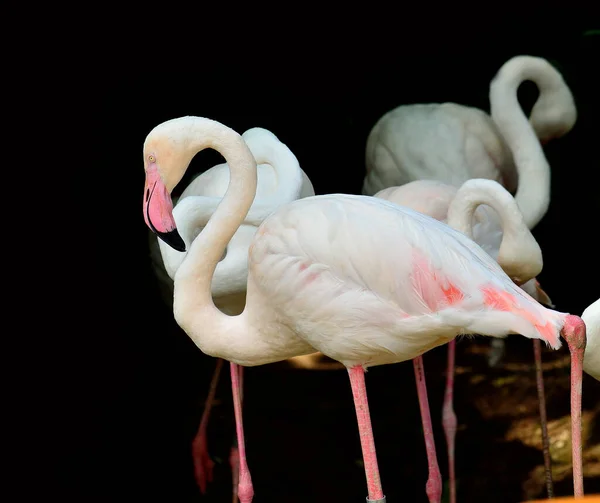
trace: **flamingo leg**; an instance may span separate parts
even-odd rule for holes
[[[429,476],[426,485],[426,493],[430,503],[440,503],[442,492],[442,482],[436,452],[431,418],[428,400],[423,361],[423,356],[413,358],[413,362],[420,408],[428,462],[428,466]]]
[[[550,444],[547,425],[546,405],[542,366],[541,343],[540,339],[534,339],[533,343],[535,363],[536,381],[539,404],[543,451],[544,461],[546,486],[548,499],[553,498],[553,483],[550,452]]]
[[[221,371],[223,364],[223,360],[219,358],[216,363],[216,366],[211,381],[203,412],[198,430],[192,444],[192,454],[195,480],[199,487],[201,494],[205,494],[207,488],[207,484],[212,481],[214,464],[208,453],[207,440],[207,425],[214,401],[217,387]]]
[[[234,438],[230,452],[229,460],[232,476],[232,503],[238,503],[238,489],[240,469],[240,464],[239,451],[236,436]],[[243,381],[244,367],[238,365],[238,376],[240,399],[241,404],[243,405]]]
[[[247,463],[246,457],[242,413],[242,401],[239,370],[239,366],[233,363],[230,364],[232,387],[236,425],[236,429],[239,459],[239,471],[238,496],[241,503],[251,503],[254,493],[251,477]]]
[[[448,343],[448,354],[446,380],[446,385],[444,399],[442,420],[447,444],[450,492],[450,503],[456,503],[455,457],[455,441],[457,426],[457,420],[453,406],[453,395],[455,368],[455,341],[454,339]]]
[[[363,457],[368,489],[367,503],[385,503],[385,497],[383,493],[378,466],[369,410],[364,374],[364,370],[362,366],[356,366],[348,370],[357,418]]]
[[[582,457],[582,391],[583,369],[583,360],[586,343],[586,326],[580,318],[573,316],[569,316],[565,325],[568,323],[575,326],[574,332],[564,336],[571,354],[571,419],[572,441],[572,454],[574,489],[574,497],[582,497],[584,493]]]

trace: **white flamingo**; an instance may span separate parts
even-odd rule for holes
[[[229,315],[238,315],[244,310],[246,292],[248,248],[259,225],[267,215],[279,206],[295,199],[314,195],[314,189],[309,178],[301,168],[295,155],[271,132],[262,128],[251,128],[241,135],[258,163],[258,175],[257,193],[250,211],[228,244],[222,260],[218,263],[211,285],[214,304],[223,312]],[[197,176],[182,192],[173,210],[173,216],[187,249],[209,221],[226,191],[229,183],[229,168],[225,162],[211,168]],[[195,478],[201,493],[205,493],[212,476],[214,464],[208,453],[207,430],[223,360],[218,360],[212,377],[201,420],[192,445]],[[155,272],[168,302],[172,307],[173,281],[177,270],[185,258],[186,252],[176,250],[154,236],[151,245]],[[235,444],[230,456],[233,484],[233,500],[237,502],[238,454]],[[306,355],[310,363],[317,367],[315,355]],[[152,131],[155,137],[162,135],[162,128],[159,126]],[[193,124],[193,117],[181,118],[182,123]],[[242,369],[238,369],[242,380]],[[307,363],[303,361],[295,365]]]
[[[584,370],[598,381],[600,381],[600,298],[585,309],[581,317],[585,322],[587,329],[588,341],[585,352],[584,361]]]
[[[577,113],[572,94],[558,71],[543,58],[528,56],[516,56],[504,63],[491,82],[489,91],[491,116],[481,110],[452,103],[404,105],[387,112],[375,125],[368,138],[366,150],[366,174],[362,192],[370,196],[386,188],[401,186],[413,181],[424,180],[435,180],[458,187],[470,178],[486,178],[499,182],[512,192],[529,228],[533,229],[546,213],[550,198],[550,168],[540,144],[564,135],[574,127]],[[534,341],[534,353],[544,445],[544,457],[548,494],[552,494],[549,448],[544,405],[545,401],[541,365],[541,346]],[[529,121],[522,110],[517,99],[517,88],[526,80],[531,80],[539,87],[539,96],[532,109]],[[505,342],[499,339],[492,343],[489,360],[493,366],[502,356]],[[551,304],[549,298],[531,282],[522,286],[530,293],[539,294],[538,299]],[[454,347],[449,345],[449,359],[453,359]],[[451,496],[456,492],[452,486]]]
[[[496,181],[483,179],[470,179],[458,189],[452,185],[433,180],[419,180],[397,187],[391,187],[378,192],[375,196],[402,206],[408,207],[446,223],[472,239],[496,261],[513,281],[518,284],[537,300],[541,297],[547,298],[534,277],[542,271],[543,263],[541,249],[526,224],[514,198]],[[455,440],[457,421],[453,406],[455,339],[448,343],[448,361],[442,420],[448,448],[448,455],[450,502],[456,502],[455,464]],[[431,431],[429,411],[425,410],[423,420],[425,432]],[[440,471],[429,474],[436,484],[441,485]],[[434,449],[428,450],[429,466],[436,457]],[[423,365],[420,357],[414,360],[415,367]],[[426,392],[418,390],[422,402],[421,394]]]
[[[224,125],[206,118],[196,118],[193,125],[182,128],[181,120],[170,121],[171,138],[186,136],[187,154],[176,156],[170,141],[149,134],[144,144],[145,194],[143,204],[149,227],[168,242],[181,242],[173,216],[170,193],[183,176],[191,158],[205,148],[214,148],[226,158],[232,174],[225,196],[201,234],[193,241],[186,257],[175,274],[174,313],[176,321],[204,353],[244,366],[262,365],[317,351],[347,366],[356,409],[370,501],[384,502],[368,408],[364,372],[368,367],[410,360],[462,334],[474,333],[498,337],[513,333],[544,340],[554,348],[560,347],[560,336],[565,337],[572,355],[572,435],[575,495],[583,494],[581,463],[581,383],[586,328],[581,318],[545,308],[516,286],[487,253],[463,234],[430,217],[377,198],[337,194],[308,197],[281,206],[262,222],[249,248],[247,293],[245,310],[238,316],[228,316],[215,307],[211,291],[212,276],[231,238],[243,222],[254,200],[257,182],[256,161],[240,135]],[[232,384],[240,460],[239,498],[244,503],[252,501],[253,489],[245,454],[238,375],[232,366]]]
[[[499,70],[489,86],[491,116],[481,110],[452,103],[402,105],[383,115],[370,132],[366,148],[366,175],[363,186],[363,194],[372,195],[383,189],[422,179],[438,180],[458,187],[470,178],[484,178],[494,180],[504,185],[515,197],[529,228],[533,229],[547,211],[550,198],[550,169],[540,143],[566,134],[575,124],[577,113],[572,94],[558,71],[543,58],[528,56],[516,56],[507,61]],[[517,100],[517,89],[525,80],[532,80],[538,87],[540,93],[528,121]]]

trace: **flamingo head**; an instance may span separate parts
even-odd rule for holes
[[[174,184],[165,183],[165,170],[161,168],[161,155],[155,149],[145,149],[144,156],[145,178],[145,184],[143,202],[143,213],[146,224],[160,239],[177,251],[183,252],[187,249],[177,229],[173,214],[173,205],[171,194]],[[168,156],[166,165],[168,166]]]

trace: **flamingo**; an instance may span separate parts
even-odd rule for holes
[[[497,181],[513,193],[529,228],[533,229],[546,213],[550,198],[550,168],[540,145],[569,132],[576,122],[577,112],[571,91],[558,71],[546,59],[530,56],[516,56],[504,63],[491,82],[489,93],[491,116],[479,109],[451,103],[441,103],[402,105],[384,114],[370,131],[366,147],[366,174],[363,185],[363,194],[372,195],[383,189],[422,179],[438,180],[458,187],[470,178],[484,178]],[[517,89],[525,80],[532,80],[539,88],[539,96],[532,109],[529,121],[524,114],[517,99]]]
[[[583,367],[586,372],[600,382],[600,298],[585,309],[581,317],[584,321],[587,327],[588,343],[585,351]]]
[[[207,118],[195,117],[193,126],[176,119],[169,122],[170,137],[148,135],[144,144],[145,195],[143,204],[148,226],[168,244],[181,242],[173,215],[170,193],[183,176],[191,158],[202,149],[213,148],[226,158],[231,174],[228,190],[203,231],[192,243],[174,278],[174,319],[203,353],[245,366],[263,365],[318,351],[347,367],[355,405],[368,489],[368,502],[385,502],[380,479],[363,372],[369,367],[411,360],[461,334],[476,333],[500,338],[512,332],[540,339],[556,349],[561,346],[559,335],[566,340],[572,355],[571,396],[574,494],[583,495],[581,436],[581,386],[586,327],[581,318],[544,307],[515,285],[488,253],[463,234],[430,217],[374,197],[342,194],[319,195],[296,200],[279,207],[261,223],[249,248],[246,304],[240,316],[227,316],[214,305],[211,290],[212,277],[226,246],[246,217],[256,193],[257,169],[254,157],[240,135],[223,124]],[[233,364],[231,373],[240,462],[239,495],[241,503],[251,503],[254,492],[246,458],[238,372]],[[187,135],[187,154],[175,155],[171,139]]]
[[[510,278],[537,300],[549,300],[534,277],[541,272],[543,265],[541,249],[526,225],[514,198],[496,181],[484,179],[470,179],[458,189],[452,185],[434,180],[417,180],[398,187],[390,187],[379,192],[374,196],[415,210],[447,223],[478,243],[493,259],[497,261]],[[448,362],[442,419],[448,450],[448,457],[450,501],[456,502],[455,463],[455,440],[457,421],[453,406],[455,339],[448,343]],[[435,467],[429,477],[441,486],[441,478],[434,449],[426,443],[429,466]],[[430,415],[427,409],[422,419],[424,432],[432,432]],[[418,390],[420,402],[426,401],[426,388]],[[422,356],[413,361],[415,368],[423,366]]]
[[[529,56],[516,56],[504,63],[491,82],[489,91],[491,116],[481,110],[452,103],[404,105],[391,110],[378,120],[369,135],[366,148],[366,174],[363,186],[363,194],[372,195],[384,189],[404,185],[412,181],[435,180],[458,187],[470,178],[486,178],[499,182],[512,192],[529,228],[533,229],[546,213],[550,198],[550,168],[540,145],[569,132],[576,122],[577,112],[572,94],[558,71],[546,59]],[[548,497],[553,494],[541,362],[541,345],[533,340],[535,365],[542,427]],[[526,80],[531,80],[538,86],[540,94],[533,107],[529,121],[520,107],[517,97],[517,88]],[[498,339],[492,343],[489,362],[493,366],[503,354],[504,341]],[[539,300],[552,305],[547,295],[532,282],[523,286],[530,293],[535,293]],[[453,372],[454,346],[449,344],[449,373]]]
[[[550,195],[550,169],[540,145],[566,134],[571,130],[577,120],[577,110],[569,88],[558,71],[543,58],[528,56],[515,56],[504,63],[490,84],[490,100],[491,116],[481,110],[452,103],[402,105],[383,115],[371,130],[366,145],[366,174],[363,184],[362,194],[370,195],[389,187],[404,185],[411,181],[426,179],[441,181],[458,187],[470,178],[488,178],[502,183],[515,197],[529,228],[533,229],[547,211]],[[538,87],[540,92],[528,121],[518,103],[517,88],[526,80],[532,80]],[[504,347],[503,341],[496,340],[490,358],[491,365],[500,358]]]
[[[255,203],[227,246],[223,259],[217,265],[211,287],[214,304],[225,313],[233,316],[241,313],[245,304],[248,248],[258,226],[270,211],[282,204],[293,199],[314,195],[314,188],[306,173],[300,168],[297,158],[272,132],[262,128],[253,128],[246,131],[242,136],[258,163],[258,182]],[[226,162],[213,167],[199,175],[184,189],[172,213],[187,249],[209,220],[226,191],[229,180],[229,169]],[[207,427],[222,367],[222,360],[218,360],[213,374],[198,430],[192,443],[192,449],[195,479],[202,494],[206,493],[207,483],[211,482],[214,464],[209,455],[207,445]],[[173,296],[173,279],[177,270],[187,254],[175,249],[155,237],[150,249],[154,254],[154,269],[171,305]],[[233,486],[233,501],[237,501],[238,456],[237,448],[234,444],[229,458],[232,470]],[[154,135],[161,135],[162,128],[158,126],[154,131]],[[194,123],[190,117],[181,122]],[[240,381],[244,378],[240,367]]]

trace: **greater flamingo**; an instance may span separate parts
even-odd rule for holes
[[[489,91],[491,116],[481,110],[452,103],[404,105],[391,110],[378,120],[369,135],[366,148],[366,173],[362,193],[370,195],[390,187],[401,186],[412,181],[435,180],[458,186],[471,178],[487,178],[501,183],[513,193],[529,228],[533,229],[546,213],[550,198],[550,169],[540,144],[570,132],[576,121],[577,112],[572,94],[558,71],[543,58],[528,56],[516,56],[504,63],[491,82]],[[553,492],[547,431],[541,360],[541,346],[535,340],[533,344],[543,436],[547,489],[550,498]],[[517,89],[525,80],[531,80],[538,86],[540,94],[532,109],[530,119],[526,118],[517,100]],[[499,339],[492,343],[489,360],[492,365],[502,357],[504,342]],[[523,286],[529,293],[537,291],[532,283]],[[540,299],[551,304],[549,298],[540,290]],[[449,345],[449,360],[453,358],[454,346]],[[449,361],[450,372],[454,368]]]
[[[307,175],[300,167],[297,159],[290,149],[271,132],[262,128],[251,128],[241,135],[258,163],[258,175],[257,193],[252,206],[243,223],[234,234],[216,268],[211,287],[214,304],[227,315],[236,315],[242,313],[245,303],[248,248],[259,225],[269,213],[280,205],[295,199],[314,195],[314,189]],[[225,162],[211,168],[197,176],[182,192],[173,211],[173,216],[187,249],[209,220],[226,191],[229,181],[229,168]],[[198,430],[192,444],[194,475],[201,493],[206,493],[207,483],[211,482],[214,464],[208,453],[207,431],[208,423],[223,362],[218,360],[213,374]],[[173,288],[173,277],[187,253],[175,249],[155,237],[150,250],[158,247],[159,257],[155,257],[154,268],[172,306]],[[237,502],[238,454],[235,444],[229,457],[231,465],[233,484],[233,499]],[[152,130],[154,138],[163,135],[163,128],[161,124]],[[182,123],[193,123],[193,118],[181,118]],[[239,372],[242,381],[242,368]]]
[[[232,175],[223,200],[200,235],[192,243],[174,278],[174,317],[203,353],[245,366],[262,365],[318,351],[347,367],[354,399],[367,480],[369,502],[385,502],[378,469],[363,372],[368,367],[410,360],[465,333],[502,337],[512,332],[541,339],[554,348],[560,347],[559,335],[565,338],[572,354],[571,377],[572,436],[575,495],[583,494],[581,443],[581,382],[586,328],[581,318],[545,308],[516,286],[489,255],[463,234],[430,217],[377,198],[338,194],[307,197],[279,207],[262,222],[249,248],[246,306],[239,316],[228,316],[215,307],[210,284],[216,267],[230,239],[246,217],[256,193],[257,169],[254,157],[239,134],[219,122],[200,117],[182,131],[181,121],[171,120],[172,136],[187,134],[187,154],[176,157],[170,141],[149,136],[144,144],[145,194],[143,204],[148,226],[169,244],[181,242],[172,213],[171,192],[182,177],[193,155],[206,148],[214,148],[226,158]],[[240,462],[239,498],[244,503],[252,501],[253,488],[246,460],[238,373],[232,365],[232,383]]]
[[[526,225],[514,198],[496,181],[484,179],[470,179],[458,189],[452,185],[433,180],[417,180],[398,187],[390,187],[379,192],[374,196],[415,210],[447,223],[478,243],[502,268],[513,281],[523,287],[534,299],[547,298],[534,277],[541,272],[543,265],[541,249]],[[455,359],[455,339],[448,343],[448,361],[442,419],[447,444],[448,458],[450,502],[456,501],[455,465],[455,440],[457,421],[453,406],[454,365]],[[429,466],[435,467],[429,476],[441,485],[441,480],[435,452],[431,450],[428,454]],[[432,431],[430,415],[427,409],[423,418],[424,431]],[[427,401],[426,387],[418,390],[420,401]],[[423,366],[422,357],[418,357],[414,362],[415,368]]]
[[[581,317],[584,321],[586,325],[588,338],[588,343],[586,347],[584,358],[584,371],[600,382],[600,298],[585,309]]]
[[[366,174],[363,185],[363,193],[370,196],[386,188],[424,179],[441,181],[458,187],[469,178],[488,178],[502,183],[515,197],[531,230],[547,211],[550,195],[550,169],[540,145],[569,132],[576,122],[577,112],[572,94],[558,71],[543,58],[528,56],[515,56],[502,65],[490,85],[490,100],[491,116],[479,109],[451,103],[402,105],[383,115],[371,130],[366,145]],[[533,107],[528,121],[518,103],[517,89],[525,80],[531,80],[538,86],[540,94]],[[499,360],[505,343],[498,339],[492,347],[490,361]],[[541,365],[536,353],[536,366]]]
[[[366,147],[366,175],[363,186],[363,194],[372,195],[383,189],[422,179],[436,180],[457,186],[472,178],[491,179],[503,184],[515,197],[529,228],[533,229],[547,211],[550,197],[550,169],[540,144],[570,132],[576,121],[577,112],[572,94],[558,71],[543,58],[528,56],[516,56],[504,63],[491,82],[489,92],[491,116],[479,109],[451,103],[402,105],[384,114],[370,131]],[[525,80],[531,80],[538,86],[540,94],[532,109],[530,119],[524,115],[517,98],[517,89]]]

